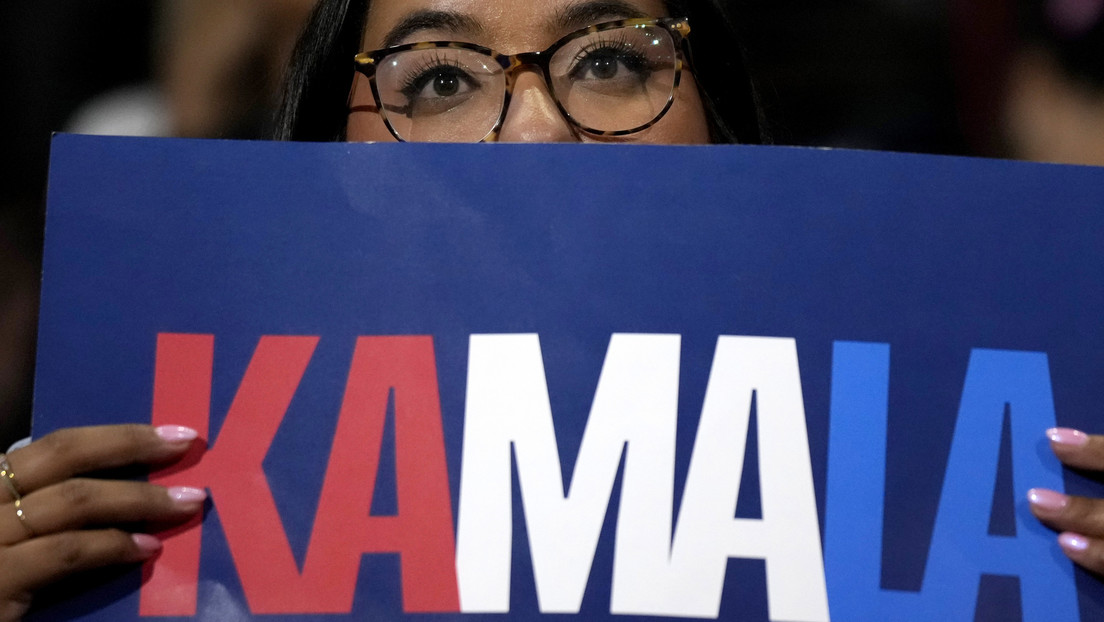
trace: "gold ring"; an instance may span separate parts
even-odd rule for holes
[[[26,520],[25,512],[21,506],[22,499],[18,499],[14,503],[16,514],[30,538],[35,538],[37,535]]]
[[[0,454],[0,479],[2,479],[12,496],[14,501],[19,501],[22,497],[15,483],[15,477],[5,454]]]

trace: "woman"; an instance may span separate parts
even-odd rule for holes
[[[613,140],[661,143],[718,142],[765,143],[755,91],[743,64],[743,53],[733,24],[719,2],[612,0],[588,2],[555,1],[542,4],[542,11],[534,11],[533,4],[513,0],[490,2],[476,0],[453,3],[434,1],[405,2],[356,0],[322,1],[300,44],[289,75],[286,98],[277,123],[278,140],[331,141],[348,138],[387,140],[395,138],[378,123],[373,127],[371,112],[352,112],[372,100],[365,77],[359,75],[350,86],[351,70],[350,59],[360,52],[387,47],[385,43],[460,39],[510,53],[544,50],[577,28],[629,17],[687,17],[693,32],[685,41],[686,61],[694,70],[685,72],[690,81],[678,87],[674,109],[695,107],[708,125],[708,136],[649,130],[612,138],[579,131],[577,127],[542,128],[554,132],[547,137],[558,140]],[[506,122],[521,121],[556,122],[554,115],[534,119],[531,113],[555,111],[555,103],[545,96],[549,90],[535,71],[522,71],[516,76],[517,82],[511,102],[526,97],[533,106],[514,106],[525,110],[504,121],[500,139],[523,140],[526,136],[513,133]],[[483,33],[462,32],[462,28],[427,28],[406,32],[407,38],[387,40],[387,34],[405,20],[448,17],[439,7],[448,7],[455,16],[470,18]],[[579,20],[565,28],[554,23],[556,18],[567,19],[569,8]],[[454,12],[452,7],[468,7]]]
[[[279,138],[298,140],[470,139],[668,142],[760,142],[762,138],[752,85],[742,68],[737,41],[722,11],[710,2],[676,3],[642,0],[523,2],[519,0],[374,0],[322,0],[297,53],[280,119]],[[80,474],[131,464],[165,465],[184,457],[197,435],[192,429],[172,427],[133,426],[64,429],[7,455],[0,466],[0,620],[17,620],[28,610],[35,591],[74,572],[114,564],[138,563],[155,555],[161,546],[155,537],[110,527],[144,522],[173,523],[191,519],[203,508],[204,491],[190,488],[165,489],[145,483],[81,479]],[[1060,531],[1063,549],[1076,563],[1104,573],[1104,502],[1037,490],[1030,497],[1037,517]],[[1069,430],[1049,431],[1053,451],[1071,467],[1104,470],[1104,438]],[[386,60],[406,70],[390,76],[367,66]],[[458,114],[465,105],[464,123],[434,123],[441,115]],[[441,40],[460,41],[461,45],[411,45]],[[680,49],[688,65],[677,70]],[[406,50],[426,54],[395,57]],[[492,54],[498,49],[514,57]]]

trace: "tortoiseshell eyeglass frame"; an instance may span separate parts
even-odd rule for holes
[[[684,65],[683,42],[690,33],[690,26],[687,18],[633,18],[595,24],[564,36],[546,50],[508,55],[498,53],[489,48],[472,43],[449,41],[416,42],[357,54],[354,59],[355,70],[368,78],[376,108],[349,109],[353,111],[368,110],[378,113],[383,107],[375,79],[376,69],[387,56],[404,51],[446,48],[471,50],[489,56],[503,68],[506,77],[502,107],[499,117],[493,127],[479,142],[495,141],[506,117],[518,70],[524,67],[536,67],[540,70],[559,111],[574,127],[589,135],[603,137],[622,136],[642,131],[656,124],[670,109],[674,102]],[[659,26],[669,33],[674,44],[674,80],[670,96],[661,111],[649,122],[631,129],[611,131],[587,127],[576,120],[565,108],[556,94],[550,74],[549,61],[557,51],[573,40],[599,32],[622,28],[642,28]],[[381,117],[392,135],[399,141],[407,140],[398,134],[384,113]]]

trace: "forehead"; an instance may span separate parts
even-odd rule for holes
[[[363,41],[363,49],[375,49],[389,45],[431,39],[465,40],[481,44],[509,53],[542,49],[570,31],[601,21],[640,16],[657,17],[667,16],[663,0],[371,0]],[[450,15],[459,18],[447,25],[448,20],[426,20],[419,22],[418,17],[431,14]]]

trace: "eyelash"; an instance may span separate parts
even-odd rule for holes
[[[410,100],[427,84],[424,80],[431,71],[438,70],[444,67],[450,67],[456,70],[459,75],[465,74],[457,61],[444,58],[439,53],[435,53],[433,58],[425,60],[417,67],[409,71],[402,81],[400,92]]]
[[[569,73],[573,75],[579,70],[581,62],[585,60],[595,52],[602,50],[606,50],[625,55],[636,61],[644,61],[645,57],[634,50],[632,45],[627,42],[623,35],[615,39],[600,38],[589,44],[577,52],[572,62],[572,67]]]
[[[584,59],[591,53],[600,49],[610,49],[618,51],[624,51],[633,48],[627,42],[623,36],[614,39],[612,38],[599,38],[578,51],[573,61],[576,63]]]

